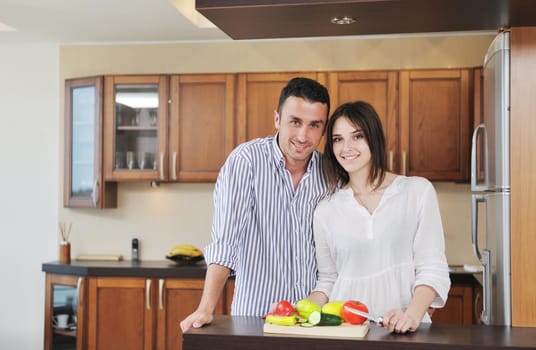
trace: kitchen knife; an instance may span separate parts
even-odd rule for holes
[[[382,324],[383,326],[383,317],[379,316],[380,317],[375,317],[365,312],[358,310],[346,305],[346,306],[343,307],[348,311],[359,316],[364,317],[372,322],[373,322],[381,326]]]

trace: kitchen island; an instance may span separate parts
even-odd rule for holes
[[[259,317],[215,316],[214,321],[209,325],[199,329],[191,329],[183,335],[183,350],[215,349],[230,350],[269,350],[278,349],[309,350],[322,349],[345,350],[407,349],[416,350],[433,349],[437,350],[458,349],[536,349],[536,328],[507,327],[472,325],[423,324],[417,332],[405,334],[392,334],[381,328],[371,325],[369,332],[364,338],[356,340],[325,338],[312,338],[268,335],[263,335],[263,328],[264,320]]]

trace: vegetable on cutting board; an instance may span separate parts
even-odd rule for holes
[[[276,306],[275,310],[271,314],[282,316],[289,316],[297,314],[297,311],[295,307],[289,301],[285,300],[281,300]]]
[[[297,324],[297,319],[295,315],[287,316],[276,315],[272,314],[268,314],[266,317],[266,322],[269,323],[282,326],[293,326]]]
[[[342,317],[344,321],[349,323],[355,325],[363,324],[367,319],[365,317],[357,315],[348,311],[343,306],[342,313]],[[344,303],[344,306],[347,306],[353,309],[359,310],[368,313],[368,309],[366,305],[360,301],[354,300],[349,300]]]
[[[311,312],[316,311],[321,311],[321,307],[317,304],[314,302],[307,299],[302,299],[298,301],[297,301],[295,305],[295,309],[296,309],[300,318],[308,319]]]
[[[337,326],[342,325],[343,321],[342,317],[335,315],[321,312],[317,311],[313,311],[310,315],[308,321],[309,324],[313,326]]]

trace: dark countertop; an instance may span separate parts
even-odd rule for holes
[[[244,350],[266,350],[281,349],[304,350],[329,349],[338,350],[356,350],[400,349],[417,350],[432,349],[436,350],[489,349],[536,349],[536,328],[509,327],[470,325],[424,324],[416,332],[402,335],[392,334],[381,328],[371,325],[369,332],[363,339],[354,340],[340,339],[279,336],[264,336],[263,331],[263,320],[259,317],[215,316],[212,324],[199,329],[192,329],[183,334],[183,350],[215,349]]]
[[[123,261],[82,261],[72,260],[70,264],[62,264],[56,261],[42,264],[42,271],[48,273],[82,276],[102,276],[125,277],[162,278],[205,278],[206,266],[204,262],[199,262],[195,264],[181,263],[176,263],[171,261],[163,260],[133,262],[129,260]]]
[[[100,276],[123,277],[164,278],[204,278],[206,273],[206,265],[203,261],[193,264],[185,263],[177,263],[167,260],[156,260],[133,262],[129,260],[117,261],[84,261],[72,260],[70,264],[62,264],[57,261],[44,263],[42,265],[42,271],[48,273],[82,276]],[[453,267],[450,272],[451,280],[453,284],[472,284],[479,279],[481,273],[473,273],[465,271],[461,268]]]

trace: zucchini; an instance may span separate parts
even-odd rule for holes
[[[322,326],[337,326],[342,325],[343,321],[342,317],[335,315],[324,313],[318,311],[314,311],[310,314],[309,318],[309,322],[311,325]]]

